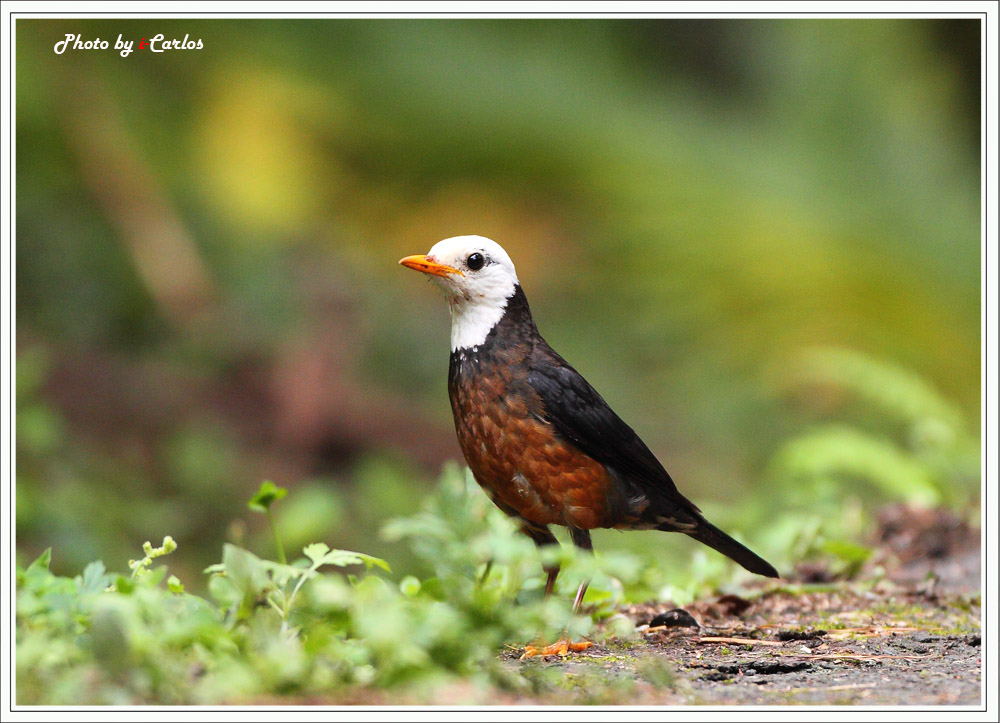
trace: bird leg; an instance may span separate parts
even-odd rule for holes
[[[593,547],[589,531],[570,527],[570,531],[571,539],[576,547],[593,555]],[[575,597],[573,609],[574,613],[578,613],[582,603],[583,598],[589,585],[590,580],[584,580],[579,586]]]
[[[582,581],[579,586],[574,600],[573,609],[574,614],[578,613],[582,603],[583,598],[589,585],[589,581]]]
[[[558,544],[558,542],[547,526],[537,526],[526,522],[522,524],[522,531],[531,538],[539,549],[549,545]],[[555,581],[560,571],[560,566],[558,564],[551,566],[543,566],[543,570],[547,573],[545,592],[547,598],[553,592]]]
[[[562,638],[556,643],[542,647],[531,645],[526,646],[520,659],[542,656],[557,655],[563,658],[571,652],[581,652],[595,645],[591,641],[573,642],[566,638]],[[570,533],[574,545],[580,549],[593,552],[589,531],[570,528]],[[574,600],[573,609],[574,614],[578,613],[584,596],[589,585],[589,579],[580,583]],[[547,568],[548,576],[546,587],[546,597],[550,594],[559,571],[559,566],[552,568]]]
[[[547,573],[547,578],[544,596],[549,597],[553,592],[556,579],[560,571],[560,567],[557,564],[556,566],[543,568]]]

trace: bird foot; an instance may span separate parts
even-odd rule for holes
[[[553,644],[543,647],[531,645],[526,646],[523,653],[520,657],[521,660],[533,657],[558,655],[556,656],[565,657],[571,652],[580,652],[594,646],[594,643],[589,641],[573,642],[564,638]]]

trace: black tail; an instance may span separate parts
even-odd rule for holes
[[[687,534],[691,537],[705,544],[730,558],[749,571],[761,575],[778,579],[780,576],[774,567],[759,556],[721,530],[702,518],[698,522],[697,528]]]

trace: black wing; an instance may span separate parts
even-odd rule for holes
[[[667,471],[633,430],[614,413],[603,399],[584,378],[543,341],[536,345],[530,359],[528,382],[541,399],[546,417],[562,437],[604,465],[628,486],[644,494],[652,503],[643,516],[660,530],[683,532],[733,559],[751,572],[771,577],[779,577],[775,568],[756,554],[704,519],[697,507],[680,493]]]
[[[699,509],[680,493],[667,471],[639,437],[608,405],[596,390],[569,364],[543,341],[535,347],[530,360],[528,382],[540,397],[547,415],[545,421],[550,422],[562,437],[627,480],[654,500],[658,498],[696,513]]]

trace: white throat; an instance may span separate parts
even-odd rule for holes
[[[490,332],[502,318],[506,310],[508,296],[501,305],[495,301],[477,300],[477,302],[465,299],[451,299],[449,304],[452,319],[451,334],[451,348],[452,352],[467,349],[474,349],[482,345]]]
[[[483,344],[490,332],[503,317],[509,301],[518,288],[518,278],[512,261],[504,249],[494,241],[481,236],[457,236],[440,241],[433,246],[426,258],[449,269],[445,273],[435,272],[430,277],[445,293],[448,298],[452,320],[451,339],[451,351],[475,348]]]

